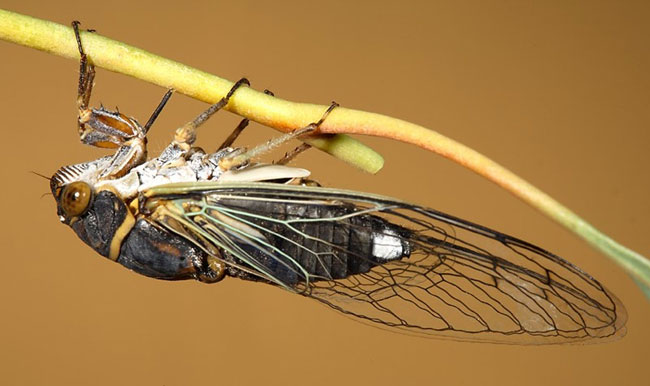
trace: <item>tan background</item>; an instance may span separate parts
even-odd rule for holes
[[[0,384],[150,384],[154,385],[249,384],[502,384],[641,384],[650,355],[650,306],[627,275],[576,237],[485,180],[441,158],[409,146],[371,138],[366,141],[382,152],[388,164],[378,176],[365,175],[312,150],[296,163],[310,168],[326,185],[378,192],[427,205],[524,238],[570,259],[599,279],[621,298],[629,311],[628,336],[609,345],[524,347],[428,340],[393,334],[356,323],[306,299],[264,286],[230,280],[209,287],[195,282],[172,283],[143,278],[100,258],[57,220],[46,182],[29,171],[50,175],[61,165],[85,161],[105,153],[79,145],[74,123],[77,63],[0,41],[0,112],[2,119],[2,277],[0,284]],[[333,99],[348,107],[388,114],[436,129],[483,152],[530,180],[616,239],[648,256],[650,108],[649,9],[646,2],[531,2],[527,1],[414,3],[399,1],[357,3],[319,2],[145,2],[126,1],[32,2],[3,0],[5,8],[66,24],[76,18],[103,34],[233,80],[247,75],[258,89],[270,88],[286,99],[326,104]],[[99,70],[94,105],[116,106],[144,122],[165,90],[127,77]],[[183,96],[175,96],[153,130],[150,149],[156,153],[171,137],[172,130],[207,106]],[[216,145],[237,121],[224,112],[202,129],[200,140],[207,148]],[[240,143],[252,144],[277,134],[259,126],[246,132]]]

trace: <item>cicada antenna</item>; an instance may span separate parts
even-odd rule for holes
[[[49,181],[53,180],[52,179],[51,177],[48,177],[39,173],[34,171],[30,171],[30,173],[31,173],[38,176],[43,178]]]

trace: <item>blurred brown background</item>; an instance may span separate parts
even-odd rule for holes
[[[230,280],[211,286],[193,282],[168,283],[139,276],[99,257],[57,220],[47,182],[29,171],[51,175],[59,166],[93,159],[106,153],[79,145],[75,126],[76,62],[0,41],[0,91],[3,140],[1,178],[3,277],[0,283],[0,384],[132,384],[173,385],[255,384],[528,384],[640,384],[646,376],[650,347],[650,305],[626,274],[575,236],[485,180],[441,158],[406,145],[373,138],[363,138],[386,157],[386,167],[376,176],[367,175],[311,150],[295,164],[307,167],[326,185],[380,193],[427,205],[517,236],[554,251],[590,272],[621,298],[629,313],[628,334],[623,340],[602,345],[525,347],[429,340],[390,333],[355,322],[309,300],[264,286]],[[3,8],[66,24],[75,19],[105,35],[232,80],[247,75],[257,89],[270,88],[282,99],[327,104],[333,99],[345,106],[391,115],[438,130],[492,157],[547,192],[622,243],[648,256],[650,105],[649,7],[647,2],[549,2],[511,1],[439,2],[378,1],[366,2],[182,2],[86,1],[38,2],[3,0]],[[165,90],[99,68],[93,102],[120,109],[144,122]],[[154,127],[149,147],[154,154],[170,140],[173,129],[196,115],[207,105],[177,94]],[[200,144],[217,146],[238,120],[229,113],[221,113],[201,129]],[[278,133],[257,125],[245,133],[239,144],[254,144]]]

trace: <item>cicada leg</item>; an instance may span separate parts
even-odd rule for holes
[[[242,78],[234,84],[228,93],[216,103],[212,105],[193,120],[189,122],[177,129],[174,137],[173,144],[178,146],[183,150],[188,151],[196,140],[196,130],[201,125],[215,113],[227,105],[230,99],[236,90],[243,85],[250,85],[249,81],[245,78]]]
[[[226,264],[222,260],[212,256],[207,256],[204,263],[204,266],[197,268],[197,279],[202,282],[207,283],[215,283],[221,280],[225,277],[226,273]]]
[[[307,143],[302,143],[302,144],[298,146],[292,150],[286,153],[285,154],[282,158],[277,161],[274,162],[275,164],[284,165],[288,164],[290,162],[303,152],[311,148],[312,146]]]
[[[90,113],[88,107],[93,85],[95,74],[94,65],[89,60],[82,46],[79,30],[80,21],[73,21],[72,25],[74,32],[80,57],[79,81],[78,86],[78,90],[77,105],[79,110],[78,119],[78,126],[79,134],[82,135],[84,131],[84,124],[82,121],[83,117]]]
[[[292,150],[288,152],[279,160],[273,163],[281,165],[286,165],[298,156],[298,155],[311,148],[312,146],[306,143],[302,143],[302,144],[298,146]],[[264,90],[264,93],[273,96],[275,95],[269,90]],[[325,113],[328,114],[332,110],[330,109]]]
[[[140,126],[136,121],[119,113],[115,113],[104,110],[92,110],[91,115],[92,119],[86,123],[86,130],[88,130],[88,135],[81,138],[98,138],[101,140],[105,136],[115,140],[118,144],[118,148],[112,159],[110,166],[104,171],[100,177],[105,178],[117,178],[122,176],[134,167],[140,164],[146,160],[146,134],[155,121],[173,93],[173,90],[169,89],[165,94],[156,108],[153,112],[144,128]],[[132,124],[133,131],[132,135],[124,135],[120,130],[118,135],[105,134],[106,128],[104,127],[97,129],[95,125],[98,123],[107,125],[109,130],[118,128],[127,120]],[[109,147],[91,140],[85,143],[100,147]]]
[[[147,122],[144,126],[144,131],[145,135],[149,130],[170,98],[174,92],[174,89],[169,89],[164,95],[159,104],[153,112]]]
[[[140,164],[146,160],[146,133],[160,113],[172,94],[172,90],[168,91],[152,114],[144,128],[135,119],[126,116],[118,111],[109,111],[102,107],[98,109],[88,108],[95,76],[95,69],[84,49],[81,38],[78,21],[73,21],[72,25],[80,57],[80,66],[77,102],[78,110],[77,124],[81,142],[96,147],[117,149],[109,167],[104,170],[100,177],[106,179],[121,177],[132,168]]]
[[[217,151],[218,151],[231,146],[241,133],[248,125],[249,124],[249,120],[247,118],[243,118],[237,126],[221,145],[218,147]]]
[[[334,108],[340,106],[335,102],[332,103],[317,122],[314,122],[304,127],[270,140],[265,143],[248,150],[242,150],[226,157],[222,158],[219,162],[219,166],[224,170],[228,170],[242,165],[248,162],[253,158],[265,153],[289,141],[314,132],[324,121]],[[299,151],[294,155],[290,156],[287,162],[301,152],[308,148]]]
[[[239,136],[244,129],[248,126],[249,122],[247,118],[242,119],[238,125],[226,139],[218,148],[217,151],[221,150],[227,147],[230,147]],[[263,92],[268,95],[274,96],[274,93],[267,89],[266,88]]]

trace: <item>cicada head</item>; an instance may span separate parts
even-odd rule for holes
[[[81,239],[104,257],[111,257],[111,247],[116,235],[127,219],[129,215],[128,209],[124,201],[114,193],[109,190],[96,190],[94,177],[104,164],[105,158],[88,163],[66,166],[58,170],[51,179],[50,187],[57,204],[57,211],[60,221],[70,226]]]

